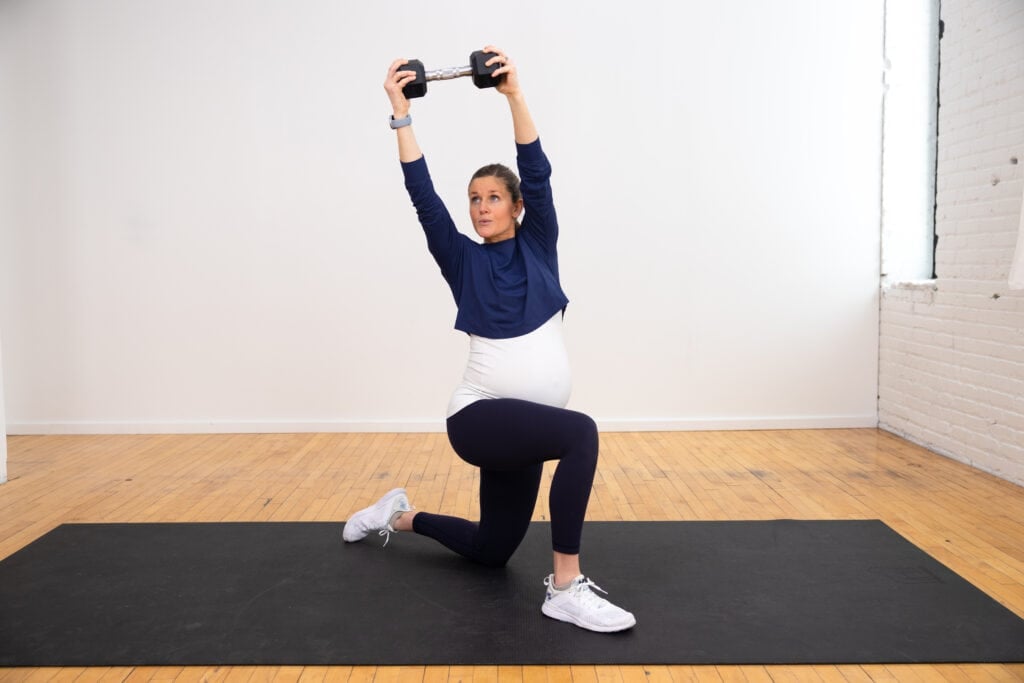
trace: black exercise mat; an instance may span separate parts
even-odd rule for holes
[[[359,544],[342,544],[340,523],[65,524],[0,563],[0,666],[189,665],[670,664],[992,662],[1024,662],[1024,621],[877,521],[759,521],[755,522],[598,522],[585,525],[584,567],[614,600],[637,615],[637,628],[621,634],[597,635],[544,617],[540,611],[549,559],[549,525],[536,523],[506,569],[486,569],[460,559],[428,539],[407,533],[393,536],[386,548],[376,535]]]

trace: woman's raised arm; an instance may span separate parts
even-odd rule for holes
[[[409,60],[399,58],[390,65],[384,86],[393,109],[392,124],[400,123],[410,115],[410,103],[403,92],[403,88],[415,79],[415,72],[401,69]],[[407,123],[395,128],[398,142],[400,162],[410,162],[418,159],[423,155],[413,132],[411,120]]]
[[[505,76],[495,88],[507,98],[513,119],[515,141],[520,144],[529,144],[538,139],[539,135],[531,114],[527,106],[522,90],[515,64],[507,55],[498,48],[493,46],[486,46],[483,51],[496,55],[487,61],[488,65],[499,64],[500,66],[491,76],[496,77]]]

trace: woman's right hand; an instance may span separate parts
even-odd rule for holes
[[[390,65],[384,87],[387,93],[393,109],[393,115],[395,119],[403,118],[409,114],[410,103],[403,92],[403,88],[415,79],[415,72],[410,70],[402,70],[403,66],[408,63],[409,59],[397,59]]]

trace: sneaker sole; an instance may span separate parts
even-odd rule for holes
[[[595,632],[608,633],[626,630],[635,626],[636,622],[635,617],[632,617],[628,623],[609,625],[602,625],[592,624],[582,621],[575,615],[552,608],[549,608],[548,603],[543,603],[542,608],[543,614],[553,619],[572,624],[581,628]]]
[[[357,515],[364,510],[370,510],[375,511],[379,509],[389,507],[394,499],[399,496],[407,494],[404,488],[395,488],[385,494],[375,503],[367,508],[364,508],[356,513]],[[351,543],[363,540],[370,532],[365,533],[357,538],[349,538],[348,531],[350,528],[347,521],[343,531],[343,541]]]

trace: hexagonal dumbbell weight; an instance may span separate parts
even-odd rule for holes
[[[435,80],[445,80],[467,76],[471,76],[476,87],[481,88],[496,87],[502,80],[504,75],[493,79],[492,74],[502,65],[496,64],[487,67],[486,62],[495,55],[481,51],[474,51],[470,56],[470,64],[462,67],[452,67],[429,71],[425,71],[423,64],[418,60],[411,60],[398,70],[408,70],[416,72],[416,78],[403,89],[405,96],[410,99],[424,96],[427,91],[427,82]]]

